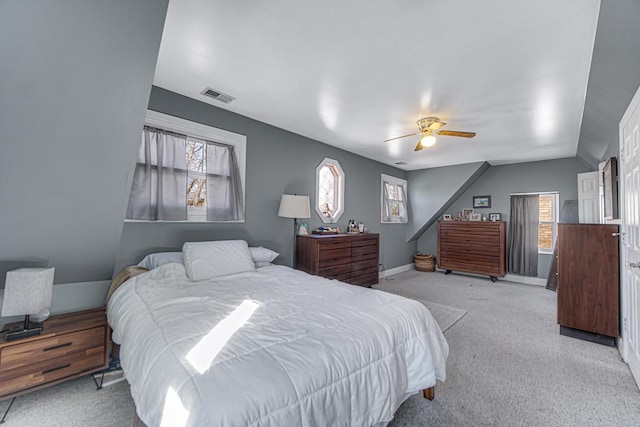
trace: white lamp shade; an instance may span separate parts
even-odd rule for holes
[[[52,290],[55,268],[23,268],[7,272],[1,314],[1,316],[28,315],[38,313],[50,307],[52,296]]]
[[[310,211],[309,196],[283,194],[281,199],[278,216],[288,218],[310,218]]]

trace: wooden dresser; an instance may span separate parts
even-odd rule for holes
[[[447,272],[456,271],[487,275],[494,281],[506,275],[506,223],[502,221],[491,222],[461,221],[438,221],[438,239],[437,262],[439,267]]]
[[[108,351],[110,332],[107,322],[104,308],[100,308],[52,316],[44,322],[44,327],[41,335],[6,342],[4,335],[0,339],[0,400],[10,398],[56,384],[106,368],[109,364]],[[5,329],[18,324],[5,325]]]
[[[297,236],[297,268],[310,274],[338,280],[355,285],[368,286],[378,283],[379,247],[379,235],[372,233],[356,234],[322,235]]]
[[[619,246],[618,225],[606,224],[558,224],[557,261],[558,270],[557,301],[557,318],[561,334],[614,346],[615,340],[619,335]]]

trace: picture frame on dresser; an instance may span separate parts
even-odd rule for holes
[[[489,221],[501,221],[501,213],[489,213]]]
[[[481,215],[480,213],[474,213],[476,212],[469,214],[469,221],[480,221],[482,220]]]

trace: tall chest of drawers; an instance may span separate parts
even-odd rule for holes
[[[379,247],[379,235],[374,233],[356,234],[319,235],[297,236],[297,268],[310,274],[338,280],[355,285],[368,286],[378,283]]]
[[[439,221],[438,226],[438,250],[437,259],[439,268],[447,270],[447,272],[456,271],[487,275],[494,281],[499,277],[506,276],[506,223],[501,221],[491,222],[457,221]]]

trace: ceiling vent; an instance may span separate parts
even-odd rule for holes
[[[227,104],[236,99],[236,98],[229,95],[213,89],[211,88],[206,88],[201,94],[208,96],[216,100],[224,103]]]

